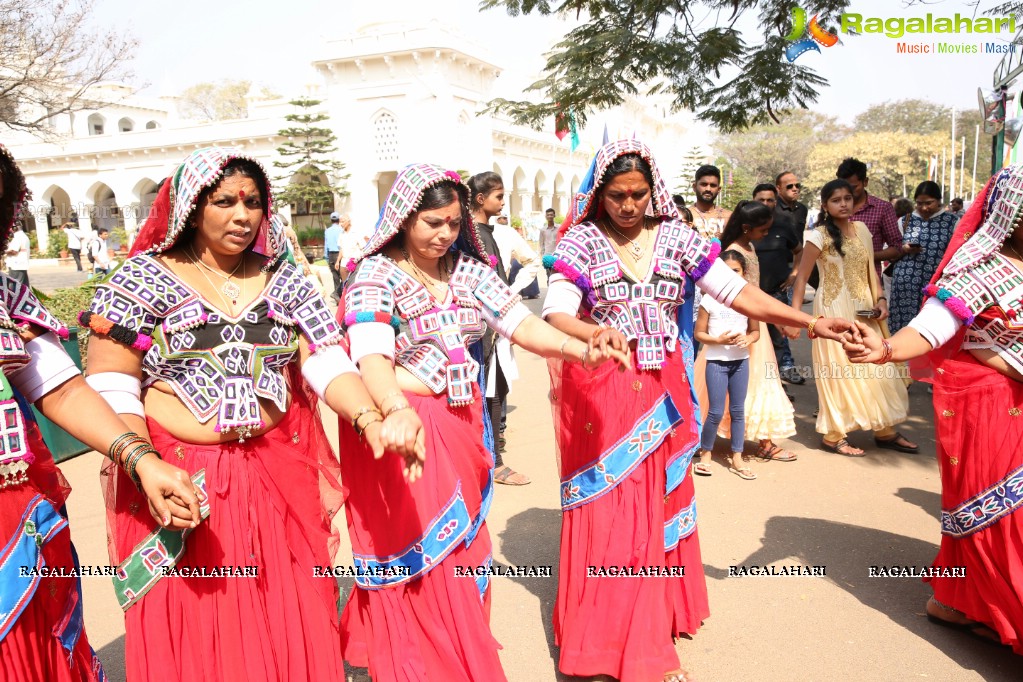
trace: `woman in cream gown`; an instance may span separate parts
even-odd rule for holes
[[[806,233],[803,257],[794,287],[793,307],[797,309],[802,301],[808,276],[816,262],[821,273],[820,285],[814,300],[814,315],[860,321],[882,336],[889,336],[885,320],[888,314],[887,301],[883,295],[874,262],[871,236],[864,223],[850,221],[853,199],[849,184],[842,180],[834,180],[825,185],[821,193],[822,212],[816,228]],[[812,346],[812,356],[820,406],[815,429],[823,435],[822,448],[846,456],[863,456],[863,451],[850,445],[845,438],[849,431],[872,429],[878,447],[913,453],[918,452],[918,447],[892,428],[907,419],[908,403],[904,364],[867,365],[851,363],[839,343],[819,339]],[[798,337],[799,330],[789,329],[789,337]],[[858,316],[868,311],[875,317]]]

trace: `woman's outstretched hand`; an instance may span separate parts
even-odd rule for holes
[[[588,343],[588,357],[587,367],[591,369],[601,365],[608,360],[614,360],[623,368],[631,368],[631,354],[627,338],[618,330],[611,328],[603,328],[599,333],[592,335]]]
[[[851,322],[840,318],[834,318],[822,317],[817,319],[813,326],[814,335],[822,338],[842,342],[846,339],[846,334],[852,332],[856,329],[856,323]]]

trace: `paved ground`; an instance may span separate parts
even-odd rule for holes
[[[684,665],[702,681],[876,680],[1005,681],[1023,679],[1023,661],[1005,651],[929,624],[922,610],[930,590],[918,580],[869,578],[870,565],[927,565],[935,555],[939,538],[939,479],[935,461],[930,397],[924,385],[911,387],[912,417],[901,430],[922,445],[921,455],[907,455],[873,449],[868,433],[852,434],[852,443],[868,449],[868,457],[855,460],[819,451],[812,415],[817,403],[814,386],[794,387],[799,435],[785,444],[800,456],[796,463],[752,464],[760,479],[748,483],[729,473],[717,458],[712,477],[697,479],[700,533],[712,613],[698,634],[677,644]],[[522,377],[512,392],[507,461],[534,479],[526,488],[498,487],[488,523],[494,538],[495,561],[502,565],[557,565],[560,520],[557,479],[545,363],[521,351],[518,355]],[[503,645],[502,658],[509,680],[519,682],[566,680],[556,672],[556,656],[550,624],[557,579],[498,578],[494,580],[493,631]],[[105,521],[99,486],[100,455],[91,452],[61,465],[74,488],[69,504],[73,537],[84,564],[106,564]],[[112,680],[123,680],[123,619],[106,579],[85,580],[85,613],[89,635]],[[826,566],[826,577],[728,578],[729,565],[792,565]],[[797,362],[809,363],[809,343],[804,339],[795,345]],[[364,671],[353,670],[349,679],[367,680]]]

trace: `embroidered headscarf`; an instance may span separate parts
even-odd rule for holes
[[[18,167],[16,161],[5,146],[0,143],[0,173],[3,185],[3,196],[0,200],[0,251],[6,246],[12,234],[14,225],[20,218],[31,196],[26,184],[24,176]]]
[[[378,252],[398,234],[409,217],[415,213],[426,191],[432,187],[445,182],[463,187],[466,198],[472,193],[457,172],[429,164],[413,164],[399,172],[383,206],[375,229],[359,258],[349,260],[346,266],[352,272],[359,261]],[[454,247],[480,260],[487,262],[484,247],[471,213],[467,200],[461,207],[461,228]]]
[[[591,164],[578,189],[567,217],[559,230],[559,240],[569,228],[585,221],[598,197],[608,167],[619,157],[632,154],[638,155],[648,163],[654,183],[648,214],[664,219],[680,219],[681,215],[677,208],[653,158],[651,150],[643,143],[634,139],[625,139],[606,144],[597,151]],[[597,219],[604,215],[603,206],[597,206],[595,215]]]
[[[225,168],[232,160],[241,159],[254,163],[263,173],[265,184],[262,188],[263,218],[251,247],[253,251],[265,257],[270,264],[285,254],[287,241],[279,222],[273,220],[272,191],[266,169],[255,159],[234,148],[210,147],[197,150],[188,156],[161,188],[144,225],[134,243],[130,255],[162,253],[172,248],[188,227],[201,194],[221,181]]]

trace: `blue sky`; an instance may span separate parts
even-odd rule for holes
[[[386,21],[396,16],[446,21],[488,48],[493,59],[506,70],[499,82],[500,96],[515,98],[522,85],[536,79],[543,65],[542,55],[572,24],[556,17],[510,17],[502,10],[478,11],[476,0],[387,0],[377,3],[291,1],[287,4],[257,0],[241,4],[182,0],[172,6],[126,0],[97,0],[95,11],[98,22],[133,32],[141,42],[134,63],[139,82],[148,83],[145,95],[171,95],[196,82],[225,79],[246,79],[267,84],[285,95],[298,94],[304,84],[318,81],[309,63],[322,54],[325,43],[369,23]],[[977,86],[990,87],[992,73],[1001,56],[990,54],[896,54],[897,40],[871,34],[858,37],[843,36],[840,45],[800,57],[800,63],[812,67],[832,84],[823,91],[815,108],[847,122],[871,104],[911,97],[924,99],[959,108],[975,108]],[[976,10],[965,2],[932,0],[925,5],[909,7],[890,0],[852,0],[849,11],[878,17],[952,16],[957,12],[972,16]],[[976,43],[979,36],[952,36],[946,41]],[[697,19],[706,26],[723,19],[710,14]],[[941,36],[927,36],[921,40],[932,43]],[[994,39],[1006,42],[1011,37],[1004,33]],[[739,29],[756,29],[752,20]],[[996,3],[981,1],[981,10]]]

